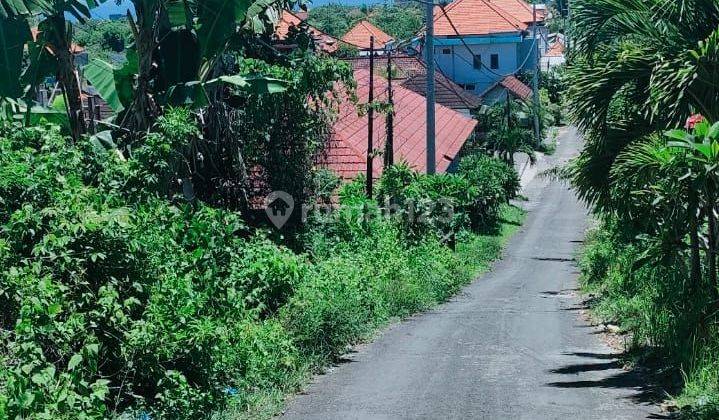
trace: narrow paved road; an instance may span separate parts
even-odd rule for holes
[[[481,277],[451,301],[432,311],[394,325],[372,343],[360,348],[327,374],[318,376],[304,394],[296,396],[289,402],[285,416],[290,419],[644,419],[653,411],[641,379],[636,374],[622,370],[609,347],[603,343],[596,329],[580,317],[581,302],[576,293],[578,272],[572,260],[583,238],[588,213],[564,184],[536,177],[526,187],[528,217],[524,226],[509,243],[505,258],[497,263],[493,271]],[[577,152],[579,141],[575,131],[569,128],[561,136],[557,153],[543,162],[546,167],[566,160]]]

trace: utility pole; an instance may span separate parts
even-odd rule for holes
[[[541,137],[539,115],[540,108],[539,97],[539,47],[537,39],[537,14],[536,3],[533,3],[533,44],[535,64],[534,68],[533,87],[534,121],[534,126],[535,138],[537,147],[541,146]]]
[[[387,133],[384,157],[384,163],[385,169],[390,166],[394,165],[393,144],[394,131],[393,122],[394,111],[393,104],[392,77],[392,72],[391,49],[387,54],[387,73],[388,95],[388,102],[389,108],[386,119],[386,125]]]
[[[367,197],[371,199],[373,195],[373,162],[374,154],[373,150],[374,146],[373,142],[374,122],[374,50],[374,36],[370,36],[370,41],[369,76],[369,86],[368,109],[368,130],[367,161],[366,172],[367,170],[366,181],[366,189]]]
[[[426,2],[426,25],[427,27],[425,39],[425,55],[427,72],[426,99],[426,144],[427,154],[426,158],[427,170],[427,174],[433,174],[436,172],[435,149],[435,83],[434,40],[434,16],[433,18],[434,7],[433,0]]]

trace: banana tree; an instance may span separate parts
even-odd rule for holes
[[[282,9],[292,7],[296,2],[292,0],[132,0],[135,15],[127,14],[134,38],[134,43],[130,66],[119,69],[98,60],[93,60],[87,71],[88,78],[98,89],[100,94],[120,113],[119,124],[129,132],[139,134],[149,128],[163,105],[183,105],[198,108],[211,105],[223,96],[217,92],[222,86],[231,85],[237,88],[270,91],[282,89],[282,81],[255,76],[249,78],[228,74],[221,63],[229,46],[241,40],[241,35],[250,36],[264,32],[276,22]],[[129,99],[126,94],[130,85],[133,94]]]
[[[130,142],[137,140],[150,128],[165,106],[185,106],[196,110],[202,124],[203,140],[196,147],[203,160],[192,165],[204,165],[214,175],[222,173],[222,178],[232,178],[230,196],[236,197],[239,209],[246,208],[247,171],[242,152],[242,140],[233,135],[232,124],[238,113],[228,105],[227,98],[238,91],[261,94],[285,90],[286,82],[259,74],[236,74],[228,49],[252,42],[273,29],[283,9],[294,7],[296,0],[132,0],[135,13],[127,16],[135,40],[126,63],[121,69],[94,59],[86,69],[86,76],[118,114],[116,121]]]
[[[82,22],[90,18],[90,10],[106,0],[0,0],[0,83],[0,97],[18,98],[24,96],[27,101],[37,84],[48,75],[55,75],[62,90],[66,105],[71,133],[74,139],[78,139],[86,130],[82,104],[80,83],[72,51],[73,24],[65,17],[69,15]],[[29,65],[22,72],[22,54],[26,47],[29,54]],[[36,37],[31,36],[30,23],[39,18]]]

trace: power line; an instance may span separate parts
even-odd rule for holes
[[[503,75],[494,71],[484,63],[480,61],[480,68],[488,71],[496,76],[503,78],[509,76],[515,75],[526,63],[532,55],[532,50],[535,48],[537,40],[534,38],[530,50],[526,55],[521,64],[515,71]],[[454,33],[458,38],[466,50],[473,56],[474,52],[464,39],[454,23],[447,13],[445,5],[441,4],[435,4],[442,10],[442,16],[446,18]],[[460,55],[456,56],[466,63],[474,66],[474,63]],[[420,0],[409,0],[411,1],[423,4],[434,4],[431,2]]]
[[[470,52],[473,57],[475,52],[469,46],[461,35],[460,35],[458,30],[454,23],[449,16],[444,5],[440,4],[439,6],[441,11],[442,11],[443,15],[447,20],[451,27],[453,31],[458,37],[458,38],[465,48]],[[505,77],[489,68],[480,60],[480,67],[484,67],[489,71],[497,76],[501,77]]]

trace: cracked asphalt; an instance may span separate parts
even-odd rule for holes
[[[597,328],[589,325],[580,314],[583,306],[577,291],[578,271],[573,260],[583,239],[589,218],[587,211],[565,184],[542,177],[523,179],[526,201],[521,204],[528,212],[525,224],[509,242],[503,259],[453,299],[432,311],[418,315],[389,327],[373,342],[358,348],[325,374],[317,376],[305,392],[290,399],[283,417],[291,419],[646,419],[658,410],[652,402],[652,391],[639,374],[623,370],[614,351],[603,342]],[[556,155],[540,159],[538,172],[565,161],[577,153],[581,140],[574,129],[568,128],[561,133]]]

